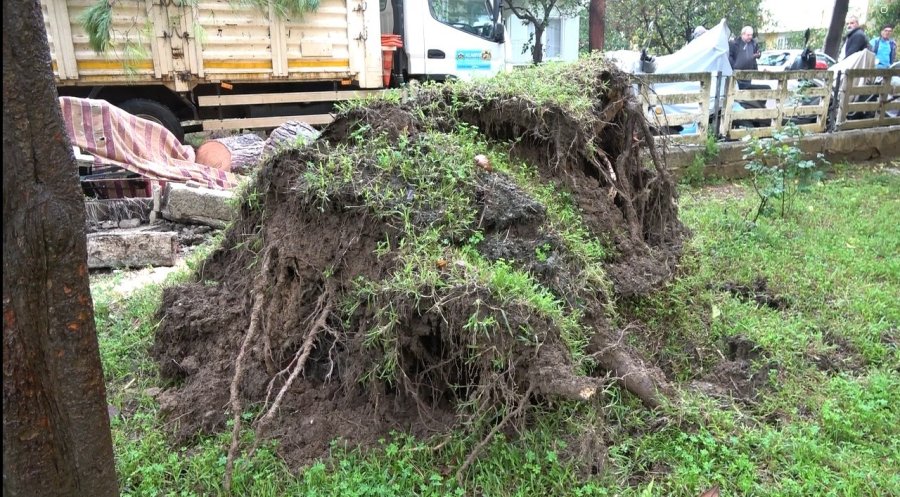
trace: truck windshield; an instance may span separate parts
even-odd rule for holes
[[[486,38],[492,38],[494,29],[491,8],[489,1],[481,0],[428,0],[432,16],[438,21],[471,34]]]

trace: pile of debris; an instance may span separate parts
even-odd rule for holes
[[[270,157],[280,149],[310,142],[318,137],[318,132],[305,123],[290,121],[275,130],[264,140],[255,134],[249,134],[212,139],[201,145],[197,153],[190,146],[179,144],[172,134],[158,124],[129,114],[104,101],[63,97],[60,101],[66,126],[75,149],[76,161],[85,194],[89,268],[163,266],[170,266],[191,247],[209,239],[213,229],[222,229],[234,218],[233,191],[243,176],[251,174],[265,157]]]

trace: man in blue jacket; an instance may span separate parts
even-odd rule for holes
[[[874,52],[877,61],[876,68],[887,68],[895,61],[897,44],[892,38],[893,29],[893,25],[889,24],[883,26],[879,36],[872,39],[869,44],[869,48]]]

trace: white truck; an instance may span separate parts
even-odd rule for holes
[[[507,69],[510,56],[504,28],[500,20],[500,0],[346,0],[313,0],[317,7],[301,15],[285,11],[286,0],[41,0],[59,95],[104,99],[130,112],[160,122],[182,140],[185,131],[272,128],[290,119],[315,124],[329,123],[333,103],[411,81],[489,76]],[[89,9],[100,12],[108,48],[97,53],[83,24]],[[399,35],[403,47],[392,52],[393,64],[383,65],[382,35]]]

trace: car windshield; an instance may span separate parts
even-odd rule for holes
[[[758,62],[758,65],[763,66],[778,66],[782,65],[786,62],[788,57],[788,53],[780,52],[774,53],[767,53],[762,55]]]

